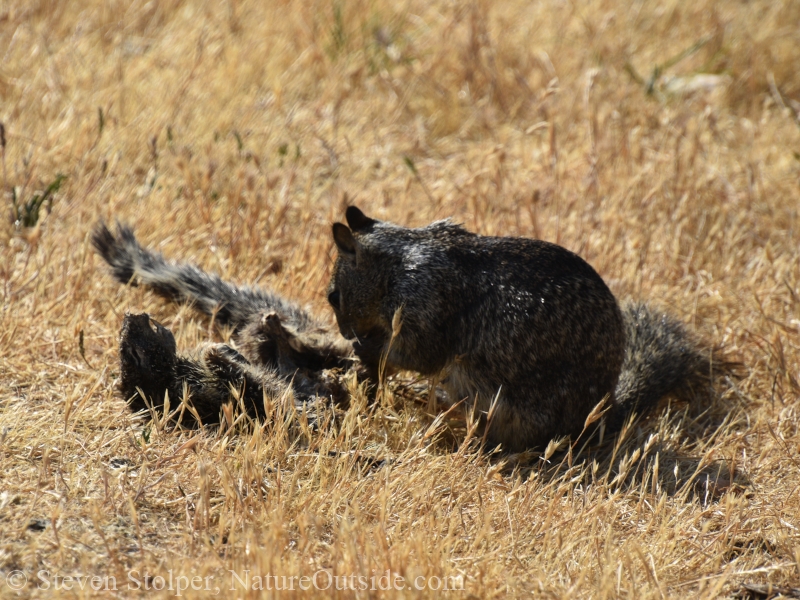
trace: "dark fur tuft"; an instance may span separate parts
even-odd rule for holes
[[[111,267],[114,278],[121,282],[136,285],[132,280],[136,269],[130,252],[123,249],[138,246],[130,228],[117,224],[119,238],[115,238],[104,222],[100,221],[92,233],[92,244],[96,250]]]

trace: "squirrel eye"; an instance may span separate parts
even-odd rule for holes
[[[338,290],[334,290],[328,294],[328,302],[335,308],[339,308],[340,302],[340,294]]]

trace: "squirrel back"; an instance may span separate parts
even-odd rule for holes
[[[640,304],[628,304],[623,311],[598,273],[579,256],[555,244],[526,238],[480,236],[446,220],[413,229],[371,219],[352,205],[346,212],[347,224],[333,224],[333,235],[338,251],[328,293],[341,333],[352,341],[357,356],[375,370],[384,355],[387,370],[411,370],[440,379],[454,402],[464,399],[488,418],[488,440],[513,451],[544,445],[555,436],[580,433],[591,410],[604,398],[611,400],[609,423],[617,428],[632,411],[644,412],[669,393],[685,397],[710,385],[712,357],[686,330],[680,322]]]

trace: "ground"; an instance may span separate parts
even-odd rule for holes
[[[446,587],[452,597],[664,598],[765,597],[800,589],[800,413],[800,136],[800,2],[740,1],[366,1],[257,2],[0,0],[0,120],[3,124],[0,245],[0,597],[47,597],[268,597],[309,591],[335,597],[438,597]],[[643,299],[682,318],[691,329],[743,365],[739,374],[719,382],[719,398],[706,407],[670,403],[604,443],[509,457],[486,455],[455,415],[429,414],[426,399],[390,386],[370,405],[359,388],[334,428],[293,434],[291,414],[260,427],[245,423],[217,431],[174,431],[131,414],[116,393],[118,331],[124,312],[146,310],[175,331],[180,349],[228,336],[188,308],[166,304],[147,291],[115,285],[88,243],[96,220],[130,222],[144,243],[240,282],[268,286],[331,319],[324,295],[333,255],[330,226],[354,202],[372,216],[414,226],[447,216],[482,234],[529,236],[556,242],[585,256],[620,298]]]

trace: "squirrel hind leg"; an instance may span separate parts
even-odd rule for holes
[[[325,369],[346,368],[352,365],[354,358],[351,345],[343,340],[338,340],[329,332],[321,328],[315,328],[300,331],[274,311],[261,313],[257,318],[251,320],[238,336],[238,342],[244,354],[255,364],[277,368],[282,374],[288,374],[298,369],[320,372]]]
[[[317,398],[330,398],[339,404],[347,390],[337,375],[324,370],[295,369],[288,373],[271,367],[253,364],[233,348],[224,344],[206,344],[198,354],[202,372],[193,381],[191,386],[195,404],[199,412],[217,420],[222,404],[232,401],[242,407],[251,418],[261,421],[271,418],[265,411],[264,396],[275,402],[284,397],[290,387],[297,409],[315,407]]]
[[[251,418],[262,420],[266,417],[263,402],[264,394],[274,397],[285,391],[286,383],[281,380],[273,369],[256,367],[236,350],[225,344],[212,343],[201,346],[198,357],[202,369],[201,376],[192,384],[195,404],[199,405],[198,412],[202,411],[214,418],[214,422],[218,422],[221,406],[230,401],[240,404]]]
[[[264,397],[269,398],[273,404],[283,399],[291,387],[291,395],[298,413],[305,413],[309,426],[316,427],[320,407],[332,400],[336,404],[343,404],[349,393],[339,374],[325,370],[297,369],[288,374],[274,369],[251,364],[239,353],[225,344],[209,344],[201,351],[201,361],[207,374],[204,389],[198,389],[196,394],[208,413],[218,414],[221,404],[231,399],[245,410],[251,418],[262,421],[273,417],[265,412]]]

